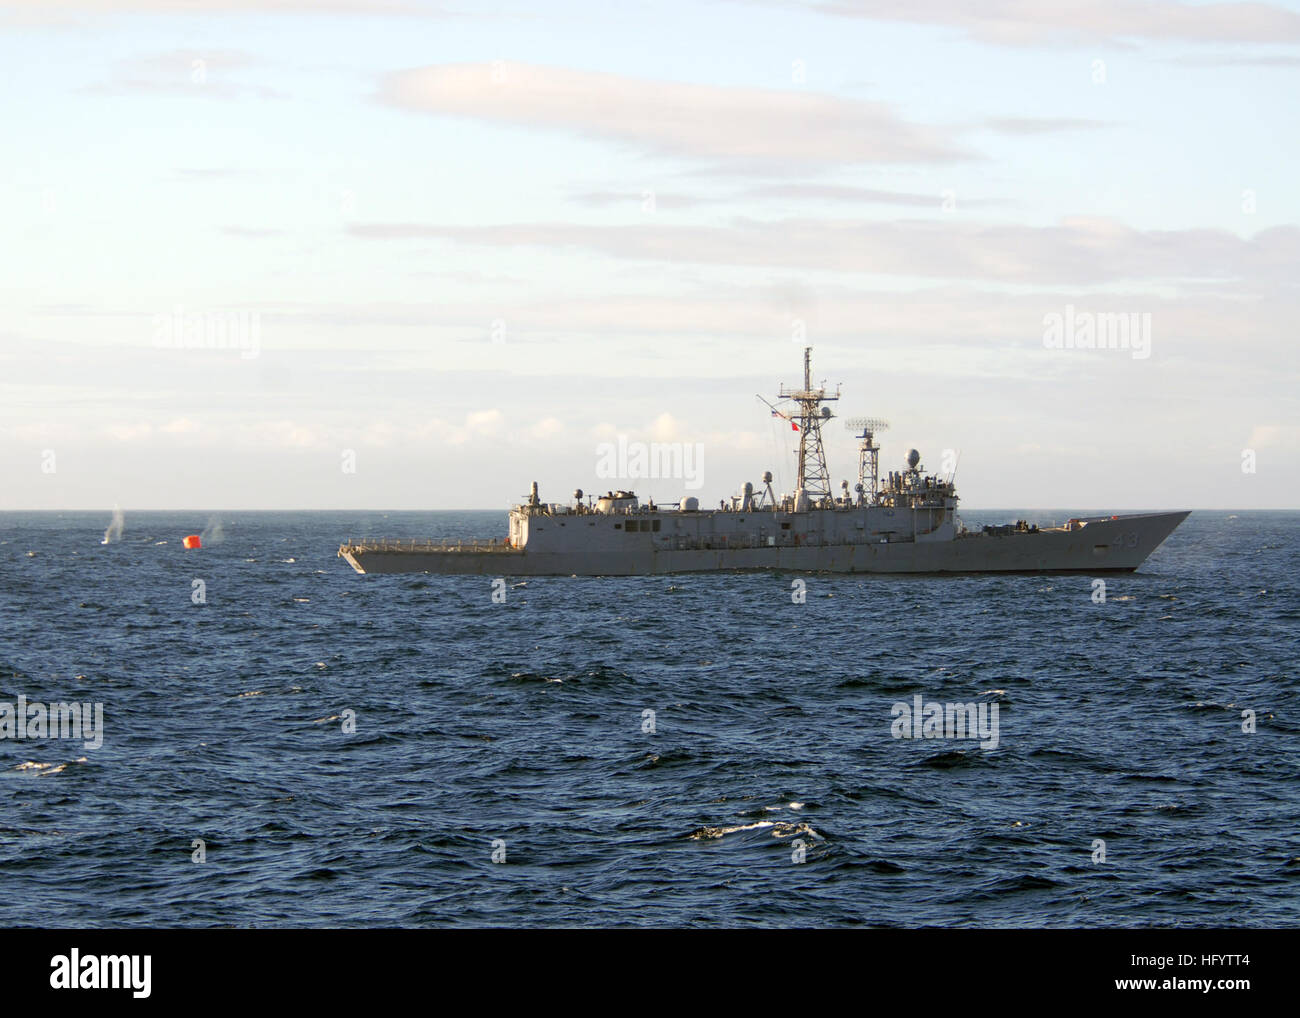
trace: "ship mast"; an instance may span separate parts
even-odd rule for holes
[[[796,498],[803,496],[814,504],[831,496],[831,482],[821,432],[821,424],[833,416],[829,407],[823,407],[823,403],[839,399],[839,389],[830,395],[824,387],[813,389],[810,362],[811,346],[804,349],[804,377],[802,389],[791,391],[782,385],[777,398],[795,402],[799,408],[797,414],[790,417],[798,425],[800,433]]]
[[[888,422],[878,417],[858,417],[846,420],[845,425],[849,431],[862,431],[856,437],[860,440],[859,455],[859,466],[857,490],[859,504],[872,505],[877,504],[879,489],[879,475],[878,466],[880,447],[875,441],[875,434],[889,428]]]

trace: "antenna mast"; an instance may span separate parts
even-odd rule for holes
[[[889,429],[889,423],[884,419],[872,417],[857,417],[846,420],[845,425],[848,430],[862,432],[857,436],[861,441],[859,452],[859,477],[857,489],[860,504],[875,505],[878,495],[878,460],[880,448],[874,441],[874,434]]]
[[[802,390],[789,390],[783,385],[778,394],[778,399],[794,401],[798,406],[797,414],[792,415],[792,422],[797,424],[800,434],[796,499],[802,496],[814,504],[831,497],[831,485],[821,432],[821,424],[833,416],[829,407],[821,406],[825,402],[838,400],[840,395],[838,387],[832,395],[824,387],[812,388],[810,360],[811,346],[804,349],[804,377]]]

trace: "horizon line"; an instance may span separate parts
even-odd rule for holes
[[[512,508],[393,508],[319,507],[250,508],[211,508],[177,507],[120,508],[122,512],[151,513],[424,513],[459,512],[508,512]],[[1016,511],[1040,512],[1059,511],[1107,513],[1164,512],[1300,512],[1300,507],[1223,507],[1162,508],[1145,506],[1129,507],[1030,506],[1005,505],[1001,506],[983,506],[958,509],[957,513]],[[0,514],[25,513],[113,513],[113,507],[26,508],[0,509]],[[665,503],[656,507],[666,511],[673,511],[674,503]],[[773,512],[773,508],[759,508],[753,512]]]

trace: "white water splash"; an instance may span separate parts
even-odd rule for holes
[[[224,528],[221,519],[215,515],[210,518],[205,528],[200,535],[202,545],[219,544],[224,540]]]
[[[104,534],[101,544],[106,545],[121,539],[124,529],[124,515],[119,505],[115,505],[113,511],[112,519]]]

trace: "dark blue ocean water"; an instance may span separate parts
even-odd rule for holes
[[[711,575],[633,579],[531,579],[496,605],[486,579],[356,575],[335,553],[345,536],[503,536],[501,513],[128,513],[121,541],[100,545],[109,514],[0,514],[0,700],[102,702],[103,747],[62,740],[0,741],[0,925],[972,925],[977,926],[1300,925],[1300,792],[1295,668],[1300,639],[1298,513],[1195,513],[1135,575],[1108,577],[1107,603],[1093,604],[1089,577],[807,577],[807,603],[791,603],[791,576]],[[892,705],[920,693],[929,701],[999,703],[999,746],[891,737]],[[1010,512],[988,518],[1051,521],[1071,514]],[[184,553],[181,536],[208,529],[205,549]],[[192,604],[193,579],[205,581],[207,604]],[[1256,732],[1242,733],[1244,709],[1256,711]],[[194,838],[206,842],[206,861],[192,861]],[[1105,841],[1106,862],[1093,863],[1094,840]]]

